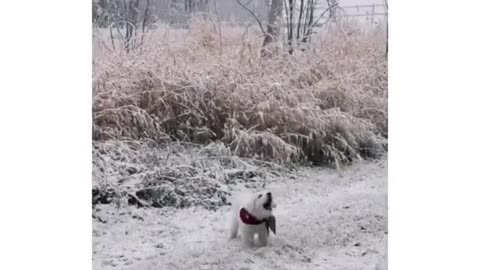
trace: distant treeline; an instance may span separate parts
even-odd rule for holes
[[[114,23],[116,23],[123,27],[129,22],[131,16],[135,16],[137,20],[143,21],[143,16],[146,16],[145,21],[148,26],[158,21],[163,23],[175,25],[182,24],[186,24],[193,15],[202,15],[218,17],[221,21],[242,23],[255,22],[254,18],[250,15],[234,0],[142,0],[93,0],[92,11],[92,17],[93,23],[100,27],[107,27]],[[266,20],[268,12],[269,0],[243,0],[247,6],[253,10],[261,20]]]

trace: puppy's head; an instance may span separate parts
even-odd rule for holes
[[[260,193],[254,194],[250,202],[251,202],[250,207],[251,214],[260,219],[264,219],[269,217],[273,215],[272,212],[276,205],[275,204],[273,200],[273,196],[271,192],[264,192]]]

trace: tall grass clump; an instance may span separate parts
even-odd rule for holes
[[[292,56],[280,49],[273,57],[260,57],[261,40],[252,29],[222,25],[221,32],[218,24],[208,21],[196,21],[189,30],[160,28],[148,35],[142,48],[128,53],[119,49],[113,50],[109,39],[100,35],[94,38],[95,47],[93,75],[93,138],[98,141],[116,139],[149,139],[157,142],[182,141],[204,144],[214,141],[222,142],[231,149],[233,154],[283,163],[295,162],[305,160],[317,163],[330,162],[338,164],[357,158],[376,156],[386,147],[387,129],[387,62],[385,56],[385,31],[380,27],[366,29],[351,23],[340,21],[323,30],[317,39],[312,41],[311,47],[303,51],[297,49]]]

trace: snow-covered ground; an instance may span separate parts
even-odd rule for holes
[[[276,203],[277,235],[271,236],[267,247],[256,247],[252,249],[243,247],[239,239],[228,240],[229,206],[222,206],[215,210],[210,210],[194,206],[182,209],[167,208],[155,208],[117,207],[113,204],[95,206],[93,210],[96,217],[93,222],[93,263],[94,269],[281,269],[386,269],[387,253],[387,161],[383,159],[369,162],[357,162],[339,171],[325,168],[302,168],[295,172],[295,177],[281,177],[267,184],[266,188],[272,191]],[[238,186],[239,191],[258,191]]]

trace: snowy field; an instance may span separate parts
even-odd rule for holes
[[[109,36],[103,31],[96,32],[94,37],[92,213],[93,223],[93,269],[345,269],[386,269],[387,255],[387,162],[385,156],[388,127],[386,32],[381,24],[359,23],[353,20],[338,20],[311,42],[312,50],[296,50],[293,58],[282,46],[277,56],[270,58],[261,57],[262,41],[254,29],[228,25],[219,26],[209,21],[199,21],[186,30],[160,26],[146,37],[143,49],[130,53],[121,50],[120,42],[114,49]],[[272,235],[266,247],[245,248],[238,239],[229,240],[230,202],[237,193],[272,191],[276,205],[277,235]],[[311,167],[312,163],[323,166]]]
[[[230,194],[263,190],[263,185],[272,192],[278,207],[274,210],[277,220],[277,235],[270,236],[268,247],[256,247],[252,249],[243,247],[239,239],[228,240],[229,205],[211,208],[194,205],[180,209],[172,207],[154,208],[138,208],[134,205],[108,204],[95,204],[93,208],[93,269],[364,269],[386,269],[387,237],[387,162],[384,158],[376,161],[358,161],[339,170],[330,169],[323,167],[303,167],[291,169],[284,173],[276,174],[265,173],[246,181],[231,182],[225,185]],[[94,186],[97,179],[94,172]],[[272,173],[276,168],[268,168]],[[179,153],[179,161],[183,157]]]

